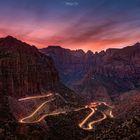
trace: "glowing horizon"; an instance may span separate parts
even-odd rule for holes
[[[139,30],[140,22],[140,16],[139,11],[140,1],[134,0],[128,0],[127,2],[119,0],[100,0],[102,1],[94,0],[45,0],[36,1],[32,0],[26,0],[22,1],[14,0],[2,0],[0,3],[0,22],[1,20],[0,29],[0,37],[3,37],[9,35],[13,36],[23,41],[35,46],[39,48],[43,48],[52,45],[56,45],[74,50],[77,49],[82,49],[85,51],[92,50],[93,52],[98,51],[105,50],[108,48],[119,48],[134,44],[140,41],[140,28]]]

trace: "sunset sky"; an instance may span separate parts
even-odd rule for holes
[[[47,47],[49,45],[60,45],[63,47],[73,49],[83,49],[86,51],[90,49],[94,52],[104,50],[111,47],[122,47],[133,44],[140,41],[140,0],[0,0],[0,37],[3,37],[9,35],[16,37],[31,44],[31,45],[35,45],[39,48]]]

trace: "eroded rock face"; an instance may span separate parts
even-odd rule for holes
[[[86,88],[82,89],[82,93],[86,94],[87,92],[91,90],[92,92],[92,88],[97,89],[95,88],[100,87],[101,90],[103,86],[106,90],[110,98],[114,100],[115,98],[124,92],[135,89],[136,88],[140,86],[140,44],[138,43],[133,46],[126,47],[122,49],[108,49],[107,51],[103,51],[99,53],[95,53],[94,58],[94,64],[95,64],[93,68],[84,78],[80,84],[83,88],[84,86]],[[94,91],[94,95],[90,95],[91,97],[95,95],[96,95],[96,91]],[[105,95],[104,92],[104,90],[102,90],[102,94]],[[97,85],[96,83],[98,83],[98,87]],[[108,98],[107,95],[106,98]]]
[[[8,37],[0,39],[0,114],[3,114],[2,120],[2,122],[4,118],[13,118],[9,115],[12,115],[17,119],[24,117],[25,114],[32,110],[40,104],[42,104],[37,101],[31,100],[27,104],[25,101],[25,105],[18,101],[18,99],[23,97],[43,94],[47,94],[51,92],[54,93],[58,93],[63,96],[66,100],[73,102],[77,102],[77,99],[79,99],[79,95],[77,97],[73,91],[69,89],[59,81],[59,77],[58,73],[50,56],[47,56],[38,51],[38,49],[33,46],[31,46],[14,38],[10,36],[8,36]],[[1,115],[0,118],[1,120]]]
[[[8,36],[8,37],[0,39],[0,92],[3,94],[7,94],[7,92],[9,96],[20,97],[27,95],[39,94],[42,91],[48,88],[49,89],[55,83],[59,81],[59,77],[52,60],[51,58],[46,56],[42,54],[33,46],[31,46],[16,39],[10,36]]]
[[[0,115],[0,120],[4,121],[10,120],[14,118],[13,116],[14,112],[25,112],[25,107],[24,109],[17,104],[17,99],[26,96],[30,96],[36,94],[40,94],[44,92],[44,91],[52,88],[54,84],[56,84],[59,80],[58,72],[55,68],[55,67],[51,58],[44,55],[39,52],[38,49],[33,46],[31,46],[16,39],[10,36],[8,36],[8,37],[0,39]],[[15,105],[16,110],[12,110],[13,106],[14,105],[9,102],[9,98],[10,96],[13,100]]]
[[[115,79],[127,79],[127,81],[131,82],[136,86],[140,84],[140,80],[139,82],[140,76],[140,43],[136,43],[135,45],[126,47],[122,49],[109,49],[106,51],[101,51],[100,53],[96,53],[94,54],[90,51],[89,50],[86,54],[81,50],[74,51],[67,49],[62,48],[58,46],[49,46],[48,48],[42,49],[40,51],[46,54],[51,56],[54,60],[57,67],[60,73],[62,81],[68,83],[68,85],[72,85],[85,80],[83,78],[91,77],[90,78],[94,75],[97,75],[114,78]],[[90,76],[89,75],[90,72]]]
[[[93,53],[90,51],[89,50],[86,54],[83,50],[73,50],[61,48],[60,46],[50,46],[47,48],[41,49],[40,51],[52,57],[58,70],[60,74],[60,79],[61,79],[63,83],[67,84],[69,86],[83,78],[83,77],[88,71],[88,70],[92,68],[93,64]]]
[[[113,77],[117,78],[126,79],[132,80],[135,84],[138,84],[139,83],[140,75],[140,43],[138,43],[133,46],[126,47],[122,49],[109,49],[105,52],[103,53],[99,53],[95,59],[96,63],[96,67],[94,69],[95,74],[98,74],[103,75],[109,77]]]
[[[67,83],[67,85],[76,91],[78,92],[76,93],[82,94],[89,98],[93,99],[97,97],[99,100],[103,97],[108,101],[115,97],[122,92],[123,92],[134,89],[140,86],[140,43],[135,44],[135,45],[123,48],[124,49],[109,49],[105,51],[101,51],[100,53],[96,53],[94,54],[90,51],[86,52],[85,54],[82,50],[74,51],[67,49],[62,48],[58,46],[50,46],[47,48],[40,50],[42,52],[54,58],[55,63],[60,73],[60,77],[63,82]]]

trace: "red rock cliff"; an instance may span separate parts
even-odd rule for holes
[[[7,94],[10,96],[19,97],[27,95],[37,94],[41,93],[42,90],[49,89],[55,83],[59,81],[59,77],[57,72],[54,66],[52,59],[39,52],[34,46],[31,46],[14,38],[10,36],[8,36],[8,37],[0,39],[0,94]]]

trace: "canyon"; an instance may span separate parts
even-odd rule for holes
[[[140,95],[140,43],[120,49],[107,49],[106,51],[96,52],[89,51],[85,53],[83,50],[72,50],[63,48],[59,46],[50,46],[40,50],[11,36],[8,36],[4,38],[0,38],[0,115],[0,139],[26,139],[30,137],[33,139],[54,140],[59,138],[64,139],[68,138],[74,140],[83,139],[92,139],[93,136],[97,139],[109,138],[113,137],[115,139],[119,137],[117,136],[128,137],[130,131],[135,129],[137,133],[131,133],[136,139],[139,135],[137,127],[137,122],[139,122],[139,115],[140,111],[139,107]],[[124,127],[128,127],[125,136],[123,136],[124,130],[123,132]],[[113,128],[118,132],[122,134],[116,135],[112,129]],[[106,110],[106,106],[111,107],[112,111]],[[101,108],[99,104],[103,104]],[[103,133],[108,129],[107,133]],[[90,131],[85,130],[83,129],[89,129]]]

